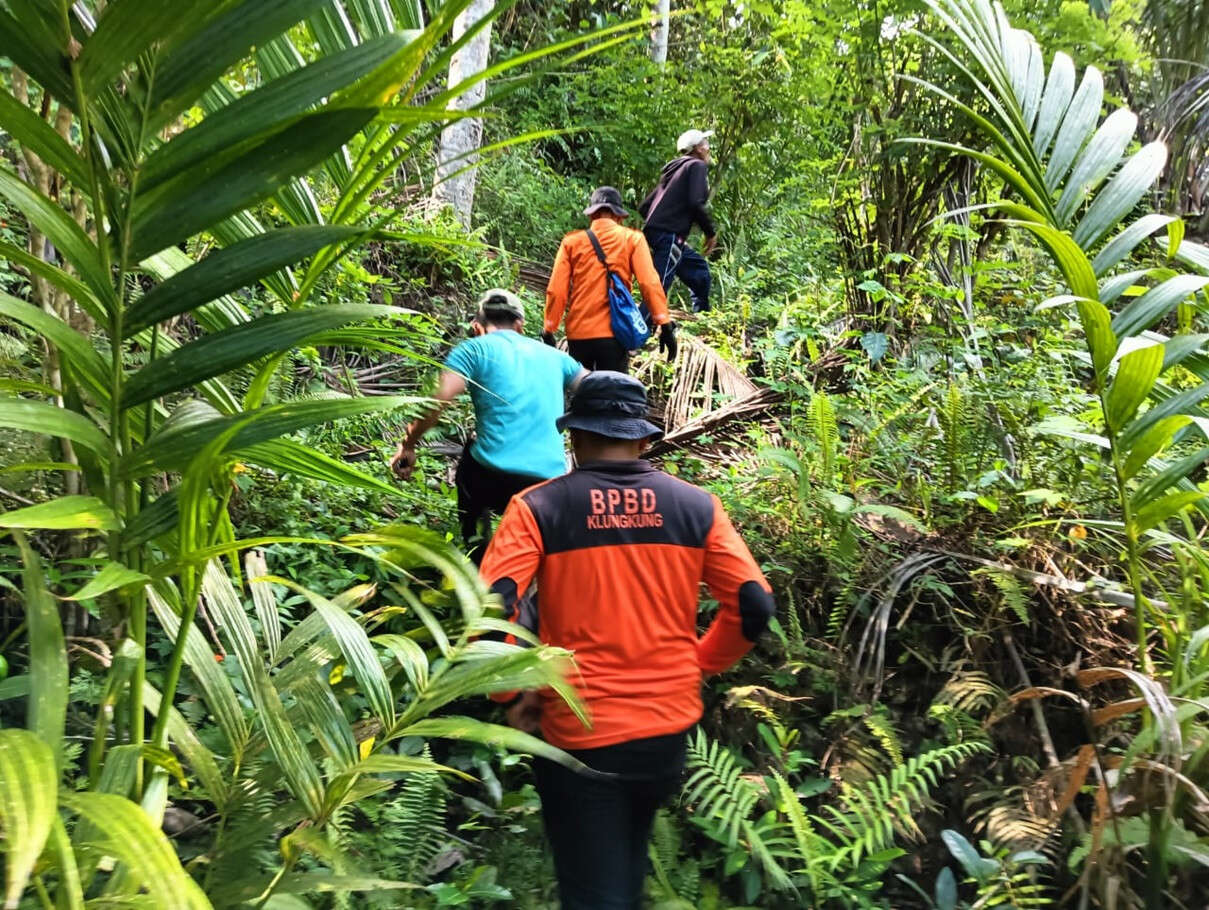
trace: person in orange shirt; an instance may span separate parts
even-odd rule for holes
[[[565,318],[569,353],[587,369],[628,372],[629,353],[613,335],[608,299],[606,266],[600,261],[589,234],[594,235],[610,268],[630,287],[637,278],[648,320],[659,327],[659,349],[674,360],[677,349],[675,326],[668,313],[666,293],[653,264],[650,249],[642,232],[623,226],[622,222],[629,214],[622,205],[620,193],[613,187],[603,186],[595,190],[584,213],[590,220],[589,230],[570,233],[563,238],[556,256],[547,288],[543,337],[547,344],[555,345],[555,333]]]
[[[736,664],[763,632],[775,610],[770,587],[715,495],[658,470],[639,456],[662,432],[647,420],[646,390],[635,378],[615,372],[598,370],[583,377],[557,427],[569,430],[578,466],[573,473],[535,485],[512,498],[482,562],[481,577],[503,600],[507,616],[531,628],[543,642],[573,651],[577,672],[571,679],[590,714],[588,729],[552,690],[518,694],[508,710],[510,724],[543,736],[607,778],[588,777],[539,757],[533,763],[547,835],[553,853],[563,910],[619,910],[640,907],[650,833],[656,808],[678,789],[685,763],[686,733],[702,717],[701,681]],[[703,581],[720,607],[705,634],[698,638],[698,598]],[[521,597],[536,578],[538,601]]]

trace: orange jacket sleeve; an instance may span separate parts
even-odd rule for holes
[[[706,540],[703,578],[713,597],[721,604],[717,615],[697,647],[698,662],[704,675],[721,672],[734,664],[744,655],[767,626],[775,611],[770,587],[746,546],[736,531],[717,497],[713,495],[714,520]]]
[[[654,267],[652,255],[644,235],[638,232],[631,256],[631,268],[638,282],[644,303],[652,315],[652,321],[657,325],[663,325],[670,321],[665,290]]]
[[[512,622],[535,626],[530,630],[536,632],[536,616],[526,617],[529,621],[522,623],[523,596],[536,574],[544,554],[541,535],[531,509],[520,498],[514,497],[510,502],[486,551],[480,570],[481,579],[503,600],[505,618]],[[489,695],[494,701],[507,702],[515,698],[516,692],[502,692]],[[507,641],[515,643],[514,637],[508,636]]]
[[[564,238],[556,255],[547,287],[543,331],[555,332],[561,323],[570,298],[572,274],[567,238]]]

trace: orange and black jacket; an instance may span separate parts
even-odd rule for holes
[[[587,730],[554,692],[542,692],[542,731],[547,741],[564,749],[585,749],[686,730],[703,714],[700,687],[703,675],[720,672],[739,660],[765,628],[775,609],[768,584],[716,497],[638,460],[596,462],[531,488],[512,498],[480,568],[485,580],[502,598],[512,621],[522,620],[519,598],[537,578],[536,633],[543,642],[573,651],[577,670],[571,679],[589,709],[592,725]],[[697,635],[698,598],[702,581],[721,606],[704,637]]]
[[[555,332],[566,315],[566,337],[572,341],[613,337],[608,300],[606,271],[596,255],[586,231],[577,231],[565,236],[556,256],[547,288],[543,331]],[[655,270],[647,241],[641,232],[626,227],[609,218],[596,218],[591,223],[591,229],[598,239],[609,266],[629,288],[637,278],[642,298],[656,326],[670,321],[665,291]]]

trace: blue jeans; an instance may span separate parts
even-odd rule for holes
[[[669,289],[674,279],[678,276],[689,290],[694,311],[700,312],[710,309],[709,297],[711,278],[708,262],[697,252],[687,245],[685,239],[668,232],[649,232],[646,236],[652,255],[655,270],[660,277],[665,291]]]

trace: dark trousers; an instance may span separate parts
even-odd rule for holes
[[[482,464],[472,455],[468,444],[458,463],[455,478],[458,514],[462,537],[468,549],[468,554],[476,566],[480,564],[490,533],[490,512],[502,514],[512,496],[541,481],[545,478],[500,471]]]
[[[628,374],[629,354],[617,339],[611,336],[606,338],[578,339],[568,341],[568,353],[587,370],[610,370]]]
[[[679,733],[631,741],[596,749],[570,750],[570,754],[594,769],[618,775],[614,779],[601,780],[585,777],[544,758],[533,760],[546,834],[553,853],[562,910],[639,910],[648,863],[647,848],[656,809],[678,791],[685,764],[686,733]]]
[[[660,276],[665,292],[669,289],[674,279],[678,276],[689,290],[694,311],[699,312],[710,309],[709,297],[711,285],[711,273],[706,259],[688,245],[683,237],[667,232],[653,232],[646,234],[656,272]]]

